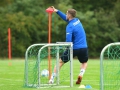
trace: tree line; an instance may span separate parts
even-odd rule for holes
[[[53,5],[57,8],[65,13],[66,13],[67,9],[72,8],[76,9],[77,11],[77,16],[81,21],[85,29],[85,30],[87,37],[88,44],[89,50],[89,57],[99,57],[101,51],[104,46],[110,43],[116,42],[120,42],[120,34],[119,36],[120,28],[120,10],[119,12],[120,4],[120,0],[102,0],[98,1],[94,0],[1,0],[0,7],[0,57],[8,57],[8,39],[7,32],[8,28],[11,28],[12,42],[12,57],[24,57],[26,49],[32,44],[39,43],[47,43],[48,41],[48,15],[45,11],[48,7]],[[67,24],[67,23],[63,21],[60,17],[55,14],[52,14],[52,33],[51,31],[52,37],[51,35],[52,41],[50,42],[54,43],[59,41],[60,42],[64,42],[65,40],[65,28]]]

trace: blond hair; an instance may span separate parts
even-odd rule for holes
[[[73,17],[76,17],[76,13],[77,13],[75,9],[68,9],[68,13]]]

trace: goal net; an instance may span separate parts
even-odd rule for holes
[[[44,44],[34,44],[27,48],[29,49],[26,50],[25,59],[25,69],[24,78],[25,76],[24,82],[24,86],[27,87],[33,87],[40,88],[45,87],[43,88],[48,87],[64,87],[68,86],[72,87],[73,85],[73,79],[72,62],[72,57],[73,59],[72,50],[72,43],[65,43],[61,42],[63,43]],[[63,66],[59,72],[59,59],[62,54],[67,50],[65,49],[69,49],[70,59],[70,61]],[[51,76],[55,65],[56,65],[57,69],[57,75],[55,80],[53,84],[48,84],[50,77]],[[49,72],[48,73],[43,75],[43,71],[45,70]],[[67,56],[69,56],[68,54]]]
[[[109,44],[103,48],[102,52],[101,50],[100,61],[100,90],[120,90],[120,43],[112,43],[110,44]]]

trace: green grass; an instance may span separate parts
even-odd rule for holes
[[[25,88],[23,87],[24,81],[24,59],[14,59],[10,61],[8,60],[4,60],[0,59],[0,90],[38,90],[35,88]],[[59,88],[59,90],[69,90],[67,89],[72,90],[99,90],[100,82],[99,84],[100,74],[100,61],[98,60],[91,60],[91,58],[88,62],[88,68],[87,68],[85,73],[81,84],[83,85],[87,85],[88,84],[92,86],[92,89],[83,89],[77,88],[81,85],[76,85],[75,82],[79,71],[80,63],[79,64],[78,60],[74,60],[73,62],[74,66],[73,64],[74,68],[73,66],[74,74],[73,72],[74,78],[74,85],[71,89],[70,87],[66,88]],[[40,88],[40,90],[55,90],[58,88],[53,88],[54,87],[50,88]],[[8,64],[11,63],[11,65]]]

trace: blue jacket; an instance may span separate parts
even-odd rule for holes
[[[59,10],[58,9],[57,13],[61,18],[67,22],[68,22],[68,25],[66,27],[66,42],[73,42],[73,49],[87,48],[87,46],[86,35],[83,27],[79,19],[77,18],[75,18],[71,20],[70,21],[66,20],[66,15]]]

